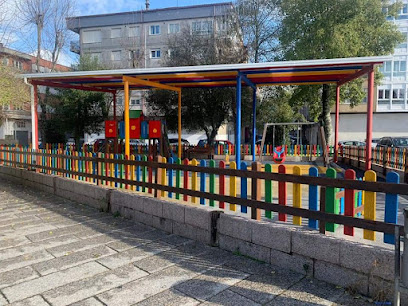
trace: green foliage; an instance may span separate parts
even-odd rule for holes
[[[47,100],[47,107],[50,111],[51,115],[44,123],[45,135],[46,141],[50,143],[57,142],[65,142],[65,135],[72,134],[78,147],[80,139],[86,133],[92,133],[100,131],[104,120],[108,117],[111,100],[103,93],[97,92],[92,92],[70,89],[58,89],[56,94],[53,94],[51,98]],[[92,59],[87,56],[82,56],[76,68],[83,70],[101,70],[103,67],[98,63],[96,59]]]
[[[381,9],[388,4],[380,0],[282,0],[281,8],[284,16],[280,36],[280,40],[283,50],[282,57],[286,60],[315,59],[369,56],[375,56],[391,54],[398,43],[402,41],[402,36],[394,24],[386,20],[387,14]],[[317,86],[295,89],[291,103],[295,105],[306,104],[310,109],[314,120],[320,112],[319,118],[324,124],[327,138],[330,134],[330,108],[334,102],[333,86],[325,85]],[[359,104],[364,96],[361,79],[342,87],[343,99],[347,99],[353,106]],[[389,5],[388,14],[394,14],[398,8],[398,4]]]
[[[257,127],[258,131],[263,131],[265,123],[278,123],[304,121],[304,117],[298,112],[293,110],[296,109],[290,103],[290,99],[293,93],[290,87],[277,86],[268,88],[262,90],[262,98],[257,110]],[[284,144],[289,144],[289,132],[292,126],[288,126],[284,129],[283,127],[277,126],[275,128],[275,144],[279,145]],[[272,128],[268,128],[266,138],[266,143],[272,143],[272,135],[273,131]]]
[[[0,65],[0,105],[3,106],[7,105],[20,106],[30,101],[30,91],[29,87],[24,82],[23,78],[20,78],[17,71],[11,67]]]
[[[242,62],[245,60],[245,54],[243,49],[235,35],[200,35],[192,33],[189,28],[185,28],[182,32],[170,38],[169,43],[169,49],[173,52],[165,59],[164,66],[180,66],[201,65],[222,64]],[[221,125],[229,120],[233,120],[235,115],[235,89],[231,88],[187,88],[182,90],[182,122],[183,128],[190,130],[201,130],[205,132],[209,143],[212,143]],[[168,129],[173,131],[177,130],[177,111],[178,107],[177,93],[161,90],[151,90],[148,95],[147,101],[153,115],[160,116],[165,116]],[[249,100],[244,98],[250,95],[246,92],[244,95],[242,105],[245,106],[247,116],[243,119],[244,123],[247,119],[250,107]]]

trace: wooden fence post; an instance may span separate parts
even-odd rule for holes
[[[318,210],[318,186],[316,185],[309,185],[309,210],[316,211]],[[314,229],[318,229],[318,221],[314,219],[309,219],[308,224],[309,227]],[[309,176],[312,177],[318,177],[318,169],[315,167],[310,167],[309,172]]]
[[[320,191],[320,211],[322,212],[326,212],[326,188],[327,187],[321,186]],[[326,230],[326,222],[323,220],[319,220],[319,231],[321,234],[325,234]]]
[[[345,210],[344,215],[347,216],[355,217],[355,190],[353,189],[345,189],[345,193],[344,197],[345,201]],[[356,174],[354,170],[350,169],[347,169],[345,173],[345,179],[354,180],[356,179]],[[347,235],[354,236],[354,227],[344,226],[344,234]]]
[[[161,169],[159,165],[156,169],[155,174],[155,184],[159,185],[160,183],[161,185]],[[161,192],[157,187],[155,188],[154,189],[154,197],[157,198],[161,198]],[[155,161],[158,163],[162,163],[162,157],[158,155],[157,157],[156,155]],[[152,167],[150,167],[152,170],[153,171]]]
[[[272,203],[273,197],[272,181],[270,180],[265,180],[264,186],[265,190],[265,202],[270,203]],[[266,164],[265,167],[265,172],[270,173],[272,172],[272,165],[270,164]],[[271,219],[272,217],[272,212],[270,211],[265,211],[265,217]]]
[[[398,207],[399,205],[398,194],[392,194],[386,193],[385,204],[385,211],[384,222],[390,223],[397,224],[398,216]],[[400,180],[400,179],[399,175],[395,172],[389,172],[386,177],[386,182],[389,183],[394,183],[399,184]],[[384,234],[384,238],[383,239],[384,243],[394,244],[395,242],[395,235],[389,234]]]
[[[254,200],[260,201],[261,199],[261,180],[256,178],[252,178],[251,183],[251,199]],[[260,209],[255,208],[251,207],[251,219],[258,220],[262,219],[261,218],[261,213]],[[261,172],[262,168],[261,169],[261,164],[258,162],[253,162],[252,165],[252,171],[257,172]]]
[[[364,208],[364,219],[369,220],[375,220],[376,218],[376,193],[374,192],[369,191],[365,191]],[[365,181],[370,182],[376,182],[377,178],[376,179],[376,174],[373,170],[369,170],[365,172]],[[370,230],[365,230],[364,229],[363,234],[364,239],[373,240],[374,242],[375,238],[375,232]]]
[[[279,181],[278,184],[278,201],[279,205],[281,205],[286,206],[287,202],[287,187],[286,182],[282,181]],[[282,213],[279,213],[278,216],[279,221],[287,222],[287,215]],[[286,174],[286,169],[285,165],[279,165],[278,169],[278,173],[281,174]]]

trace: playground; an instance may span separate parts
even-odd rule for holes
[[[253,220],[304,229],[375,245],[388,249],[393,246],[397,249],[401,235],[402,211],[407,205],[408,188],[405,184],[407,164],[406,152],[389,152],[378,152],[371,147],[372,129],[374,75],[375,67],[386,61],[387,57],[337,59],[228,65],[119,70],[38,74],[25,75],[26,80],[33,86],[33,142],[31,147],[0,147],[0,163],[5,167],[17,168],[100,186],[105,188],[122,189],[136,195],[152,197],[189,206],[205,208]],[[109,147],[102,151],[90,146],[79,148],[48,144],[42,149],[38,149],[38,86],[43,86],[105,92],[113,95],[115,102],[118,89],[125,92],[125,107],[123,121],[116,117],[105,123],[105,136],[114,142],[113,153]],[[327,143],[321,128],[313,123],[289,123],[285,125],[297,126],[296,143],[286,144],[275,142],[275,131],[280,123],[265,123],[261,144],[256,142],[256,90],[264,85],[336,84],[334,143]],[[181,93],[184,87],[236,87],[236,143],[204,147],[195,150],[196,158],[185,156],[190,149],[182,145]],[[368,75],[368,84],[366,146],[363,150],[338,146],[340,86],[364,75]],[[131,90],[142,90],[154,88],[178,92],[178,145],[169,145],[164,118],[150,118],[141,113],[132,114],[129,109],[129,95]],[[252,143],[241,144],[241,90],[244,85],[253,89]],[[390,155],[383,171],[375,171],[381,153]],[[147,144],[130,145],[132,139],[144,140]],[[273,130],[272,141],[267,141],[268,128]],[[118,139],[122,139],[123,152],[117,148]],[[353,167],[341,167],[346,162]],[[125,216],[134,212],[122,211]]]

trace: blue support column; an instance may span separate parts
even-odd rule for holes
[[[255,144],[256,146],[256,102],[257,104],[256,95],[256,88],[254,88],[253,91],[253,116],[252,139],[252,161],[255,161],[256,159],[255,152],[256,154]]]
[[[241,81],[242,79],[240,74],[239,73],[237,77],[236,92],[236,135],[235,144],[236,164],[238,169],[240,168],[241,160],[241,151],[240,153],[241,145]]]

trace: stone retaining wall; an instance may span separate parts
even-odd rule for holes
[[[97,186],[89,183],[2,166],[0,166],[0,177],[32,187],[115,214],[178,235],[206,243],[236,253],[312,276],[316,278],[375,298],[384,296],[392,301],[394,269],[394,251],[377,246],[366,245],[339,238],[321,235],[317,232],[269,222],[261,222],[227,214],[222,211],[201,206],[185,205],[157,199],[132,192]],[[402,299],[408,302],[408,296]]]

